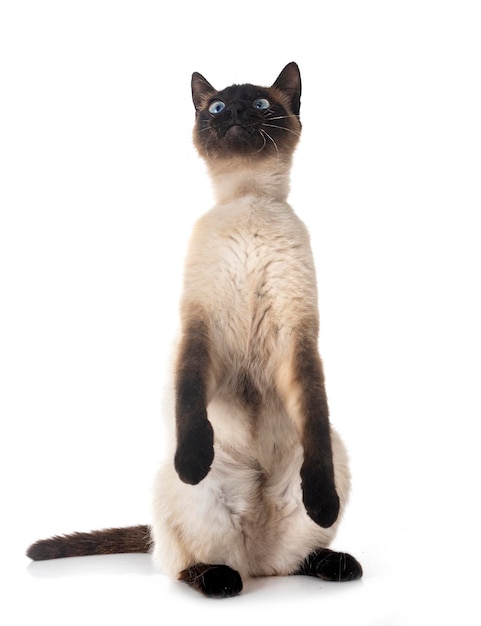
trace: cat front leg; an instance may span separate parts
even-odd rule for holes
[[[174,460],[174,465],[178,475],[183,482],[194,485],[203,480],[210,470],[214,457],[214,438],[213,429],[207,417],[207,390],[210,366],[208,324],[199,315],[190,319],[185,326],[178,353],[175,390],[176,396],[176,423],[177,445]]]
[[[300,473],[303,499],[307,514],[321,527],[327,528],[333,525],[339,516],[340,502],[335,483],[329,414],[322,364],[318,351],[316,335],[310,328],[309,332],[299,332],[291,349],[291,358],[287,359],[281,369],[281,387],[286,406],[298,430],[304,453],[304,458]]]

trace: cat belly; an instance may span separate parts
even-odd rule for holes
[[[159,472],[155,492],[153,535],[154,539],[154,562],[159,568],[175,577],[183,570],[196,563],[225,564],[235,569],[243,576],[286,575],[294,572],[303,560],[316,548],[328,546],[335,534],[339,519],[332,527],[325,529],[318,526],[307,516],[302,501],[299,473],[302,455],[300,448],[293,450],[289,464],[275,474],[269,476],[252,461],[240,462],[235,456],[216,446],[214,463],[207,477],[196,486],[182,483],[170,463]],[[335,460],[339,462],[336,468],[336,483],[343,508],[346,500],[349,483],[345,453],[338,437],[333,437]]]

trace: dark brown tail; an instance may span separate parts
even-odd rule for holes
[[[152,541],[150,527],[145,525],[114,529],[107,529],[84,533],[79,532],[63,536],[57,536],[35,542],[27,550],[27,556],[35,561],[77,556],[114,554],[121,553],[147,553],[151,551]]]

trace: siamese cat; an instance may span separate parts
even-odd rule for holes
[[[316,278],[308,231],[287,202],[292,157],[301,133],[300,110],[301,82],[298,66],[289,62],[269,89],[250,84],[234,85],[218,91],[199,73],[192,74],[192,93],[195,110],[194,144],[209,169],[217,204],[197,221],[188,250],[180,309],[181,325],[172,385],[172,454],[155,479],[153,525],[82,533],[38,541],[26,553],[35,560],[81,555],[123,552],[151,552],[158,567],[210,597],[230,597],[241,592],[245,577],[299,574],[315,576],[328,581],[348,581],[362,577],[362,566],[350,555],[329,550],[347,501],[350,482],[347,454],[338,434],[331,429],[321,360],[318,351],[318,315]]]

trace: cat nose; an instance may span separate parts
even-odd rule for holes
[[[232,103],[226,107],[226,113],[231,116],[231,117],[234,123],[235,122],[239,121],[244,111],[244,108],[242,104],[238,103]]]

